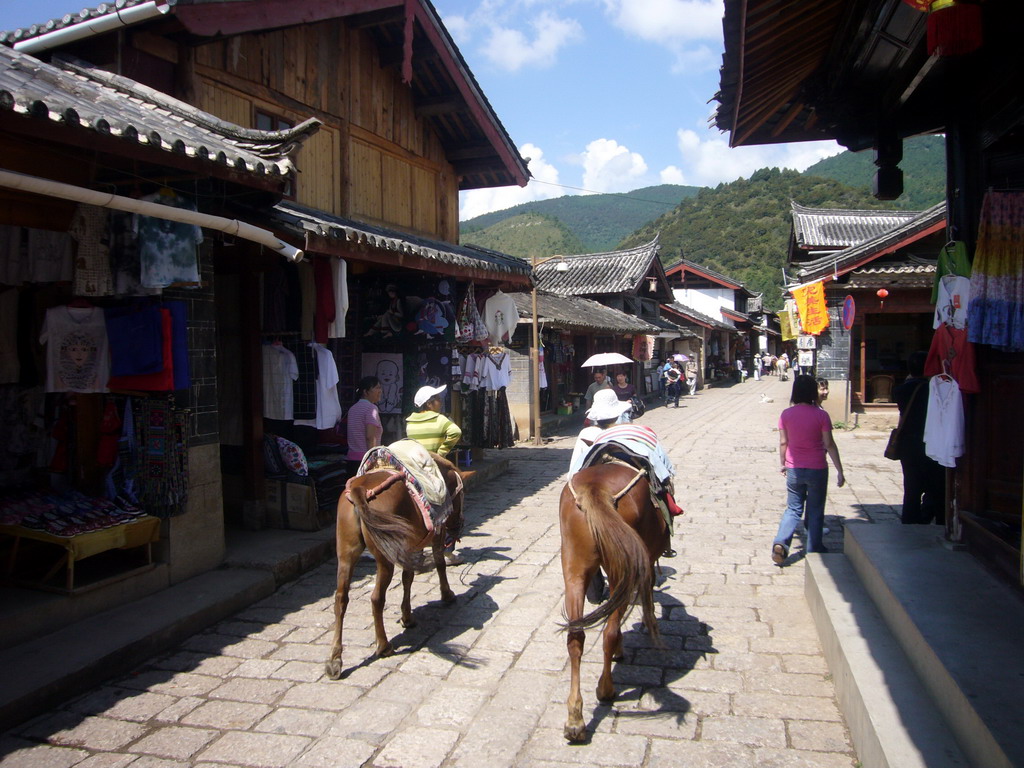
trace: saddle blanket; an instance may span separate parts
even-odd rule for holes
[[[357,472],[358,476],[381,470],[395,471],[401,475],[410,496],[421,513],[428,532],[444,524],[453,512],[452,499],[444,479],[433,458],[418,442],[404,438],[389,445],[372,448],[365,455]]]

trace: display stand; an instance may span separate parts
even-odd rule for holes
[[[0,537],[10,537],[12,541],[5,568],[5,575],[12,581],[37,588],[64,592],[70,594],[99,586],[96,582],[80,588],[75,586],[75,564],[83,559],[112,550],[125,550],[145,547],[145,564],[102,581],[106,583],[153,567],[152,544],[159,540],[160,519],[150,516],[145,516],[129,522],[103,529],[70,536],[59,536],[42,531],[15,525],[0,525]],[[19,578],[17,562],[22,540],[28,540],[46,545],[43,550],[54,548],[59,550],[53,563],[41,578]],[[57,587],[48,583],[63,569],[65,573],[64,588]]]

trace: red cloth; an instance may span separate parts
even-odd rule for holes
[[[329,260],[325,258],[315,258],[313,262],[316,302],[314,317],[314,339],[317,343],[326,344],[328,340],[329,325],[335,320],[336,313],[333,278]]]
[[[174,389],[173,351],[172,347],[173,325],[172,313],[169,309],[161,308],[162,353],[164,366],[162,370],[156,373],[140,375],[111,377],[108,382],[108,388],[114,390],[170,391]]]
[[[925,376],[932,376],[948,372],[957,382],[962,393],[980,393],[980,385],[976,372],[974,345],[967,339],[967,329],[957,329],[942,323],[935,332],[926,360],[924,372]],[[949,361],[948,371],[943,371],[943,360]]]
[[[118,444],[122,430],[122,422],[116,404],[112,401],[108,401],[105,406],[104,414],[100,426],[100,433],[96,462],[99,467],[113,467],[116,462],[118,449]]]

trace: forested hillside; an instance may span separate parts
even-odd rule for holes
[[[904,157],[900,165],[904,175],[904,193],[892,203],[894,208],[909,210],[923,210],[943,200],[945,195],[946,174],[944,137],[928,135],[909,138],[904,143]],[[804,175],[830,178],[853,187],[860,187],[870,190],[876,169],[873,162],[874,154],[871,149],[856,153],[845,152],[820,161],[804,171]]]
[[[528,212],[517,216],[500,220],[485,229],[461,234],[461,243],[469,245],[476,245],[527,259],[548,257],[557,254],[573,254],[585,252],[579,239],[567,227],[554,217],[533,212]]]
[[[568,195],[553,199],[526,203],[464,221],[460,224],[461,242],[481,244],[476,234],[508,219],[528,213],[534,213],[559,220],[581,243],[581,247],[568,253],[607,251],[613,249],[622,238],[652,219],[672,209],[684,198],[695,195],[700,188],[676,185],[657,185],[622,194]],[[498,250],[518,254],[517,249],[503,248],[493,245]]]
[[[830,179],[806,176],[794,170],[760,169],[749,178],[701,190],[697,196],[683,201],[675,210],[650,222],[622,241],[617,247],[629,247],[644,243],[660,232],[661,260],[668,265],[682,257],[707,266],[745,283],[752,291],[764,293],[766,306],[773,309],[780,308],[782,277],[790,232],[790,201],[795,200],[805,206],[859,209],[882,209],[896,207],[876,200],[866,189],[857,189]]]

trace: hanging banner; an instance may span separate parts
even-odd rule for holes
[[[781,337],[783,341],[789,341],[796,338],[797,334],[794,326],[793,317],[791,313],[785,310],[778,313]]]
[[[824,280],[803,286],[790,289],[796,303],[803,331],[805,334],[818,335],[829,327],[829,319],[824,292]]]

